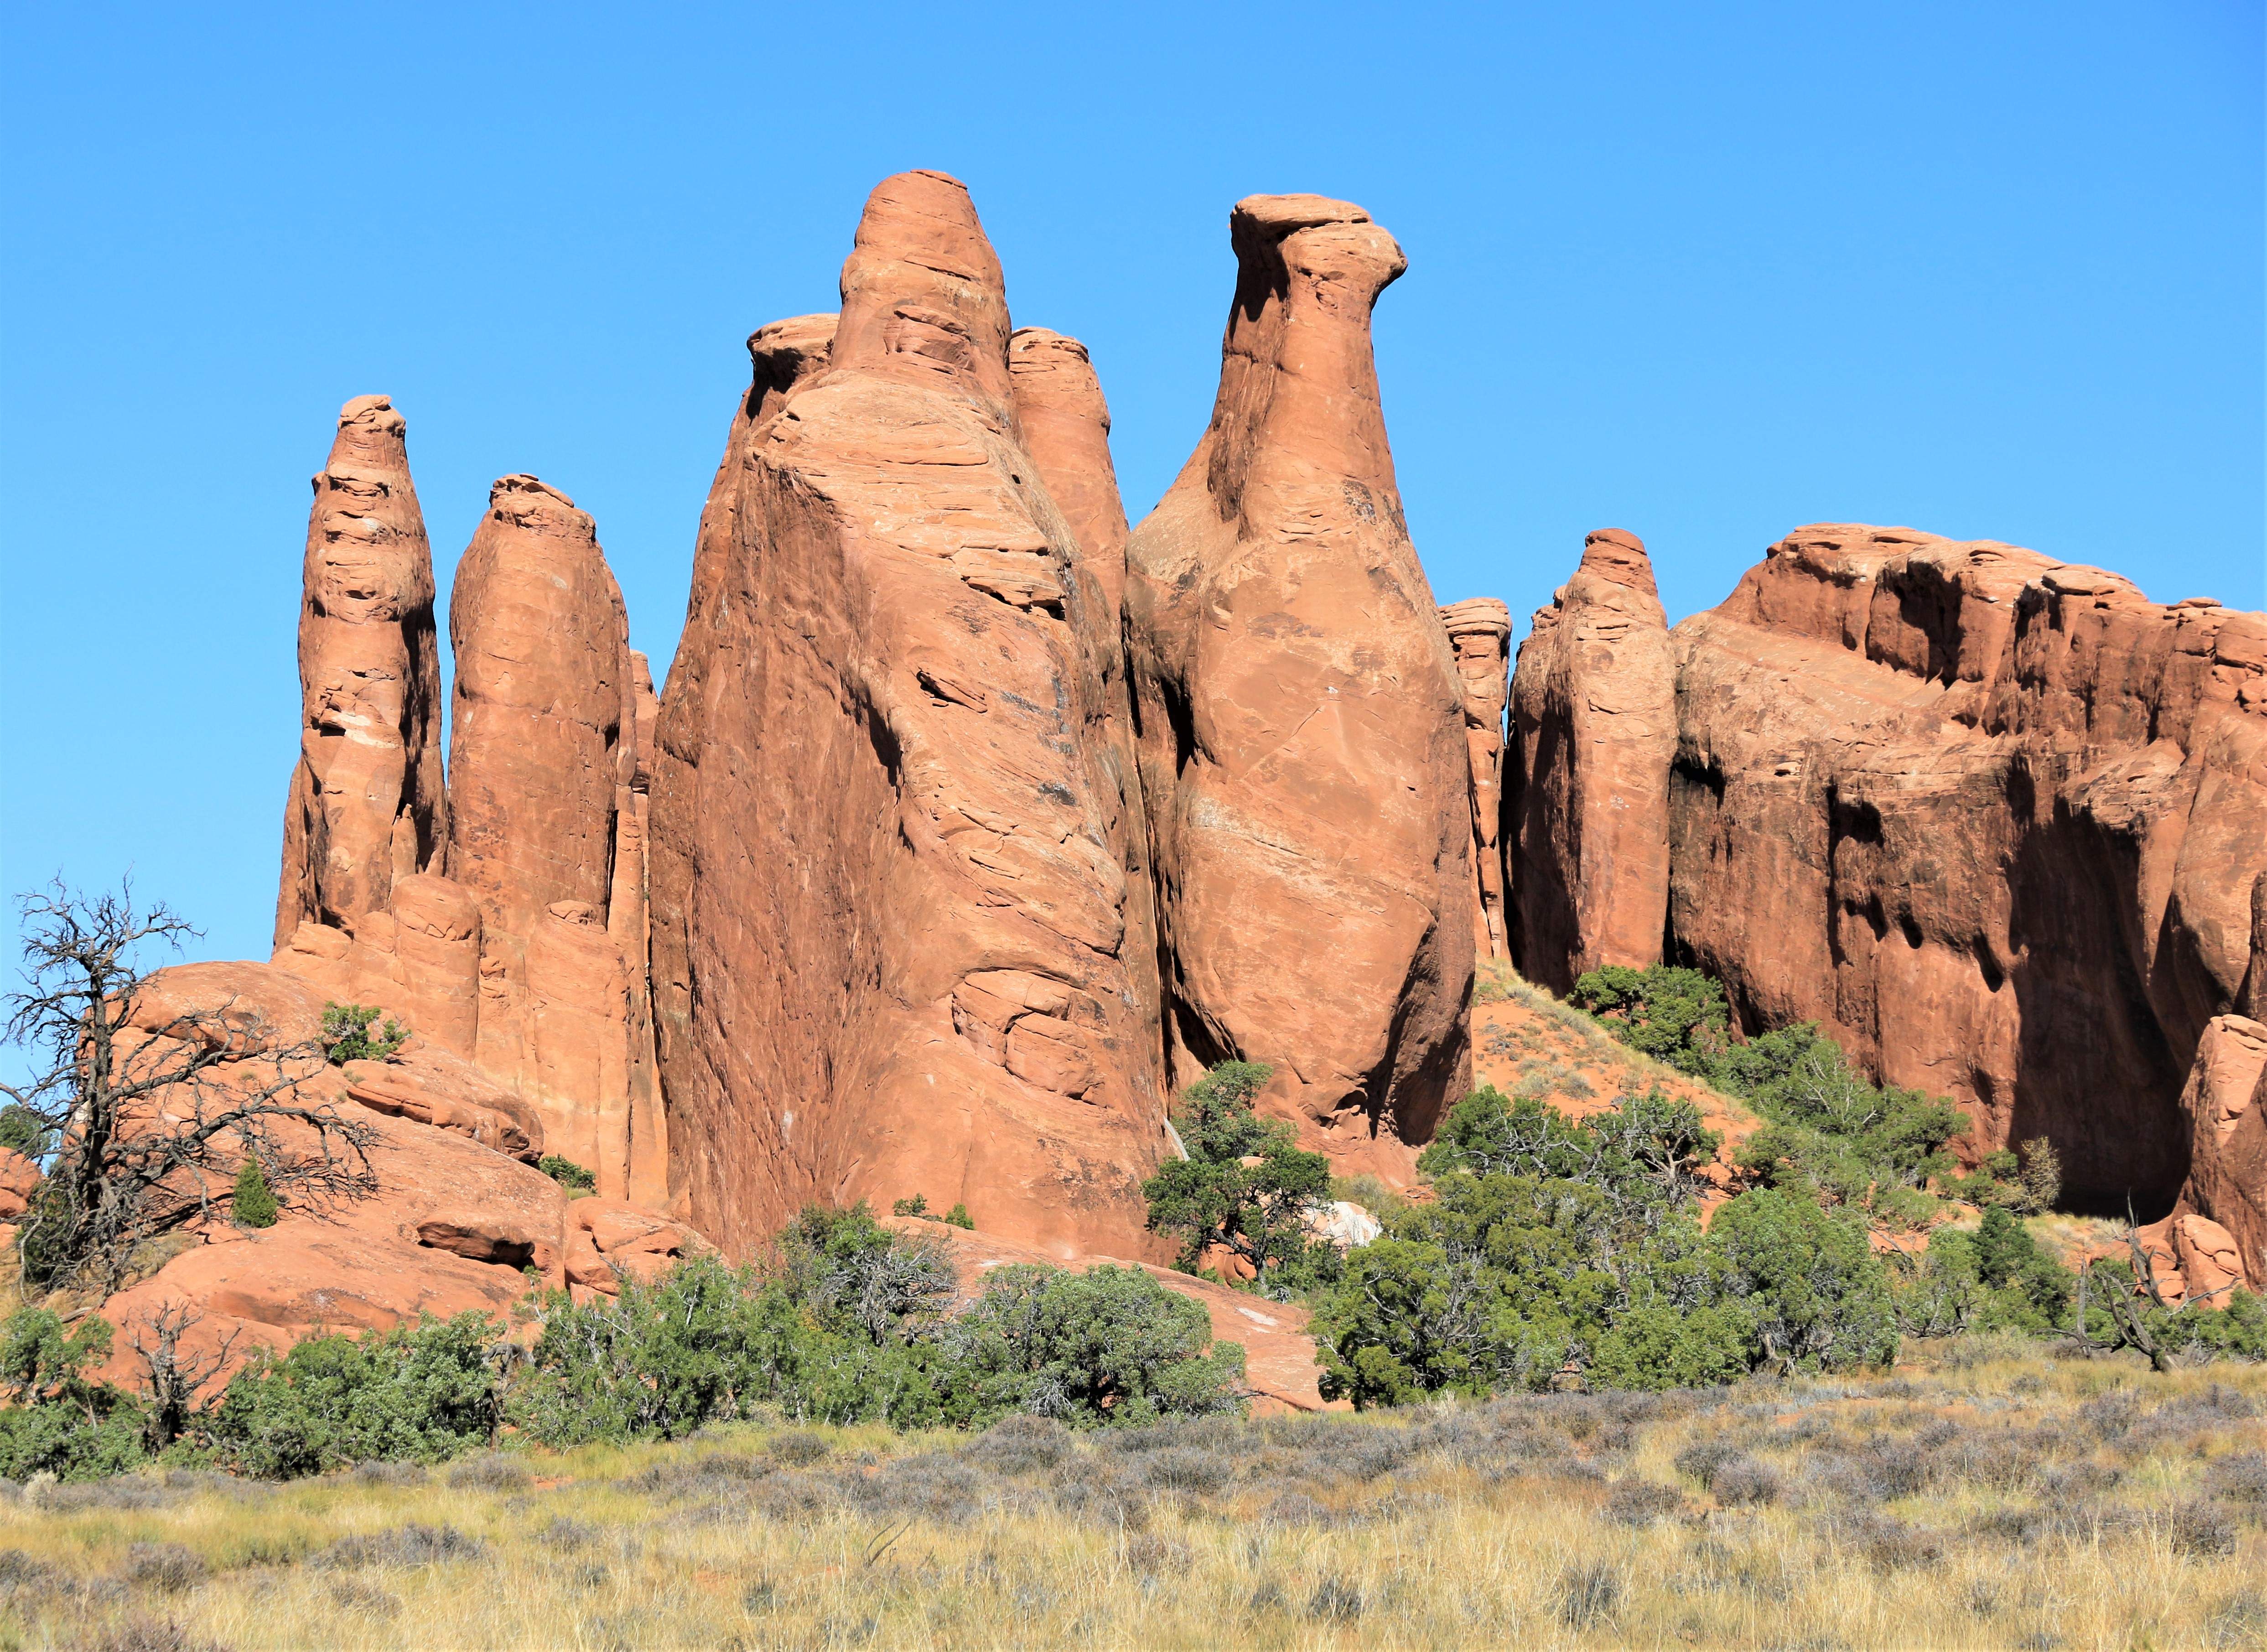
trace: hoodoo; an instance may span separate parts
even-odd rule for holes
[[[447,862],[449,877],[478,901],[482,921],[478,1061],[540,1108],[554,1149],[594,1171],[603,1195],[630,1194],[633,1135],[654,1136],[656,1119],[633,1120],[633,1089],[653,1111],[652,1061],[641,1015],[646,964],[642,906],[643,846],[638,802],[640,664],[627,647],[626,612],[590,516],[536,477],[511,474],[494,484],[488,511],[459,564],[451,602],[451,632],[456,663],[450,768],[455,799]],[[642,1165],[635,1178],[649,1196],[662,1190],[657,1166]]]
[[[388,907],[394,881],[428,870],[437,862],[448,829],[441,745],[442,709],[429,544],[407,465],[405,422],[385,396],[360,396],[343,405],[327,464],[315,477],[306,543],[298,646],[302,694],[301,753],[287,801],[275,940],[282,946],[304,921],[336,925]]]
[[[1513,861],[1515,956],[1530,977],[1562,994],[1586,971],[1610,965],[1640,966],[1661,961],[1668,894],[1668,780],[1676,740],[1675,675],[1665,616],[1645,547],[1633,534],[1610,528],[1588,534],[1577,571],[1537,614],[1520,651],[1511,692],[1512,738],[1517,754],[1505,798],[1505,839]]]
[[[1495,959],[1509,956],[1500,822],[1506,749],[1503,722],[1508,691],[1508,645],[1512,627],[1508,606],[1496,598],[1474,598],[1441,607],[1440,616],[1455,650],[1456,668],[1464,692],[1464,723],[1471,782],[1474,881],[1480,921],[1475,937],[1477,949]]]
[[[1465,1016],[1476,918],[1464,695],[1448,638],[1403,518],[1376,384],[1368,319],[1376,297],[1406,266],[1394,239],[1353,204],[1295,195],[1251,197],[1234,208],[1229,230],[1240,267],[1212,423],[1175,483],[1129,542],[1126,629],[1159,902],[1170,1056],[1178,1083],[1228,1056],[1267,1061],[1277,1068],[1270,1103],[1337,1156],[1398,1178],[1470,1071]]]
[[[921,171],[887,179],[870,196],[843,274],[839,320],[766,328],[702,524],[687,628],[660,709],[652,815],[655,1010],[673,1134],[701,1143],[681,1160],[678,1186],[696,1223],[732,1247],[759,1243],[806,1200],[965,1201],[986,1230],[1058,1253],[1144,1250],[1140,1182],[1165,1150],[1148,892],[1126,870],[1141,863],[1119,783],[1132,758],[1109,751],[1107,664],[1116,647],[1111,606],[1084,539],[1111,504],[1082,492],[1075,527],[1023,438],[1001,274],[963,185]]]

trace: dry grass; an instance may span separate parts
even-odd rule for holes
[[[2258,1646],[2267,1626],[2267,1369],[2219,1367],[2158,1377],[2120,1360],[2055,1360],[2030,1345],[1987,1341],[1941,1345],[1889,1377],[1865,1383],[1798,1382],[1677,1396],[1552,1396],[1368,1416],[1294,1417],[1074,1437],[1028,1421],[979,1437],[737,1427],[673,1446],[482,1459],[433,1472],[383,1468],[272,1488],[188,1475],[26,1490],[0,1503],[0,1628],[9,1647],[765,1648],[1707,1646],[1898,1648]]]

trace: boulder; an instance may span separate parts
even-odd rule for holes
[[[1474,884],[1479,921],[1474,939],[1481,955],[1496,959],[1509,957],[1505,907],[1505,864],[1500,836],[1510,618],[1508,606],[1497,598],[1479,598],[1442,606],[1438,612],[1455,652],[1457,673],[1464,691],[1464,723],[1471,781]]]
[[[431,868],[441,850],[449,826],[441,747],[442,707],[429,547],[406,457],[405,422],[385,396],[361,396],[343,405],[328,463],[315,477],[304,557],[298,650],[302,696],[300,755],[289,789],[275,940],[280,948],[304,921],[338,925],[387,907],[393,881]]]
[[[1511,691],[1512,738],[1518,752],[1505,800],[1504,834],[1514,889],[1513,957],[1525,975],[1563,995],[1582,973],[1605,966],[1644,966],[1661,960],[1669,891],[1668,782],[1677,735],[1674,670],[1666,621],[1645,547],[1632,533],[1608,528],[1588,534],[1576,573],[1534,617],[1530,635],[1521,645]]]
[[[1001,271],[964,186],[937,173],[887,179],[869,198],[843,274],[841,313],[763,328],[700,532],[687,623],[657,723],[649,834],[654,1018],[673,1141],[700,1142],[677,1166],[678,1210],[735,1252],[763,1241],[808,1200],[960,1202],[1005,1235],[1060,1251],[1148,1245],[1138,1188],[1164,1149],[1153,936],[1126,789],[1132,753],[1111,748],[1111,613],[1090,557],[1023,439]]]
[[[1395,240],[1356,206],[1310,195],[1251,196],[1233,209],[1229,233],[1240,265],[1212,423],[1173,486],[1129,540],[1126,619],[1167,994],[1164,1029],[1177,1085],[1229,1057],[1273,1063],[1278,1081],[1264,1104],[1344,1164],[1405,1183],[1442,1108],[1464,1093],[1470,1064],[1465,1018],[1477,923],[1464,694],[1447,635],[1405,527],[1377,391],[1368,319],[1377,294],[1405,268]]]

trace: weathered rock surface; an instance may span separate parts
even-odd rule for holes
[[[0,1222],[11,1222],[23,1215],[44,1178],[37,1162],[11,1149],[0,1148]]]
[[[393,883],[433,866],[446,836],[448,820],[440,741],[442,710],[429,546],[406,457],[405,422],[385,396],[362,396],[343,405],[327,466],[315,476],[305,553],[298,648],[303,709],[299,753],[287,801],[275,940],[281,947],[304,921],[345,926],[363,913],[386,911]]]
[[[1229,1056],[1274,1063],[1278,1082],[1265,1105],[1299,1122],[1310,1144],[1397,1180],[1470,1071],[1464,1015],[1477,920],[1464,690],[1427,582],[1405,532],[1377,390],[1368,320],[1376,296],[1405,266],[1394,239],[1354,205],[1300,195],[1247,198],[1230,215],[1239,273],[1212,423],[1172,488],[1129,540],[1126,626],[1168,996],[1165,1026],[1176,1083]]]
[[[2267,855],[2267,617],[2197,600],[2161,607],[2120,577],[1991,541],[1955,542],[1908,530],[1821,525],[1790,534],[1720,606],[1676,628],[1677,750],[1667,794],[1671,952],[1723,979],[1748,1030],[1814,1019],[1884,1079],[1954,1097],[1971,1115],[1977,1152],[2044,1134],[2061,1149],[2066,1196],[2080,1205],[2170,1204],[2189,1171],[2190,1137],[2176,1101],[2206,1023],[2234,1006],[2252,966],[2255,885]],[[1576,799],[1537,798],[1538,755],[1522,751],[1528,773],[1518,882],[1531,840],[1573,841],[1592,831],[1594,813]],[[1524,967],[1554,983],[1566,979],[1604,931],[1537,929],[1522,938]]]
[[[1509,957],[1505,896],[1505,863],[1500,832],[1505,745],[1504,718],[1508,692],[1508,642],[1512,623],[1508,606],[1500,599],[1481,598],[1445,606],[1438,611],[1452,646],[1464,693],[1464,722],[1471,779],[1474,884],[1479,921],[1475,938],[1480,952],[1493,959]]]
[[[469,1119],[417,1122],[418,1112],[505,1104],[459,1059],[431,1049],[382,1062],[303,1066],[302,1102],[329,1102],[376,1134],[368,1156],[378,1188],[376,1197],[315,1212],[290,1209],[268,1230],[242,1230],[221,1220],[188,1233],[189,1245],[152,1277],[110,1298],[102,1311],[120,1330],[120,1356],[131,1364],[128,1339],[164,1303],[187,1303],[201,1317],[187,1343],[204,1352],[235,1331],[239,1358],[256,1346],[282,1347],[318,1328],[350,1332],[476,1310],[503,1316],[529,1285],[525,1268],[552,1285],[564,1282],[567,1198],[554,1181],[481,1141]],[[319,1029],[322,993],[285,971],[260,964],[215,963],[162,970],[149,980],[130,1025],[144,1035],[164,1038],[194,1011],[220,1016],[205,1036],[224,1039],[267,1079],[267,1055],[312,1039]],[[467,1086],[461,1097],[444,1094],[444,1081],[452,1076]],[[223,1064],[215,1082],[228,1083],[234,1064]]]
[[[1669,894],[1668,782],[1677,736],[1675,672],[1666,621],[1646,550],[1635,535],[1610,528],[1588,534],[1577,572],[1537,614],[1519,654],[1511,691],[1512,738],[1517,753],[1507,786],[1504,834],[1513,884],[1513,955],[1526,975],[1563,995],[1584,972],[1611,964],[1640,967],[1661,960]]]
[[[2175,1216],[2208,1219],[2228,1235],[2239,1274],[2254,1290],[2267,1290],[2267,1025],[2243,1016],[2216,1017],[2205,1028],[2180,1103],[2189,1130],[2190,1163]]]
[[[1318,1391],[1320,1370],[1312,1338],[1305,1333],[1310,1311],[1299,1304],[1280,1303],[1147,1262],[1130,1262],[1105,1255],[1089,1255],[1070,1264],[1076,1272],[1097,1265],[1139,1266],[1170,1291],[1199,1302],[1207,1310],[1215,1339],[1241,1344],[1246,1354],[1246,1383],[1255,1415],[1348,1408],[1348,1401],[1324,1402]],[[1064,1265],[1058,1256],[987,1235],[906,1216],[883,1219],[897,1231],[931,1238],[943,1246],[954,1261],[963,1291],[971,1298],[981,1293],[984,1275],[997,1267],[1022,1264]]]
[[[657,723],[650,842],[655,1017],[673,1140],[700,1144],[679,1156],[676,1186],[691,1222],[732,1249],[759,1242],[806,1200],[965,1201],[986,1227],[1055,1253],[1146,1245],[1138,1186],[1163,1149],[1152,940],[1121,782],[1133,766],[1107,750],[1111,607],[1082,545],[1023,441],[1001,273],[964,187],[942,174],[915,172],[885,180],[870,197],[843,275],[841,315],[778,324],[752,339],[756,379],[738,408],[701,527],[688,621]]]
[[[447,870],[478,902],[481,916],[477,1061],[537,1107],[553,1150],[593,1171],[603,1194],[626,1196],[633,1181],[633,1140],[657,1142],[657,1120],[633,1121],[644,973],[642,767],[638,753],[640,669],[627,644],[624,606],[589,518],[564,495],[531,476],[511,475],[495,483],[488,510],[459,566],[450,613],[456,665],[451,768],[453,799]],[[657,1115],[647,1061],[643,1110]],[[656,1166],[639,1166],[639,1186],[653,1189]]]

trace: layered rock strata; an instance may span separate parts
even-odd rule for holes
[[[1992,541],[1956,542],[1904,529],[1820,525],[1790,534],[1719,608],[1684,621],[1673,634],[1677,739],[1664,833],[1635,847],[1668,869],[1670,953],[1723,979],[1746,1029],[1815,1019],[1882,1078],[1954,1098],[1970,1113],[1975,1152],[2044,1134],[2061,1149],[2067,1196],[2081,1205],[2168,1207],[2190,1171],[2190,1140],[2177,1101],[2207,1022],[2235,1006],[2251,966],[2255,880],[2267,862],[2267,618],[2201,600],[2160,606],[2121,577]],[[1597,807],[1547,795],[1526,803],[1515,881],[1549,863],[1527,844],[1596,830]],[[1579,918],[1566,934],[1537,925],[1522,937],[1522,966],[1545,980],[1564,980],[1605,932]],[[1523,751],[1530,793],[1551,765]]]
[[[1478,950],[1492,959],[1509,957],[1506,914],[1503,846],[1500,838],[1510,613],[1500,599],[1482,598],[1445,606],[1438,611],[1450,641],[1464,694],[1464,723],[1471,782],[1474,888],[1478,914],[1475,939]]]
[[[1520,649],[1511,691],[1511,738],[1517,753],[1506,793],[1504,836],[1512,868],[1514,955],[1530,977],[1563,995],[1584,972],[1609,965],[1643,966],[1661,959],[1668,898],[1667,786],[1676,737],[1675,678],[1666,621],[1645,547],[1634,534],[1609,528],[1588,534],[1576,573],[1537,614]]]
[[[651,831],[655,1015],[673,1138],[701,1143],[679,1157],[678,1186],[694,1223],[732,1247],[756,1245],[806,1200],[964,1201],[987,1230],[1057,1253],[1147,1247],[1138,1185],[1165,1149],[1148,902],[1126,870],[1140,862],[1120,782],[1132,757],[1107,751],[1111,607],[1082,540],[1023,438],[1000,268],[963,185],[937,173],[886,180],[870,196],[843,274],[840,316],[758,334],[755,382],[739,406],[702,524],[688,623],[657,723]]]
[[[446,837],[447,816],[441,746],[442,707],[429,545],[407,460],[405,422],[385,396],[361,396],[343,405],[327,464],[313,479],[297,647],[303,694],[299,757],[289,787],[275,935],[280,947],[304,921],[337,926],[387,908],[393,883],[433,867]]]
[[[1476,918],[1464,694],[1428,584],[1406,532],[1378,396],[1368,321],[1377,294],[1406,267],[1395,240],[1356,206],[1304,195],[1247,198],[1230,215],[1239,271],[1212,423],[1174,485],[1129,540],[1126,626],[1159,905],[1169,1054],[1177,1083],[1227,1057],[1269,1061],[1277,1070],[1268,1105],[1339,1158],[1398,1178],[1469,1073],[1465,1016]]]

